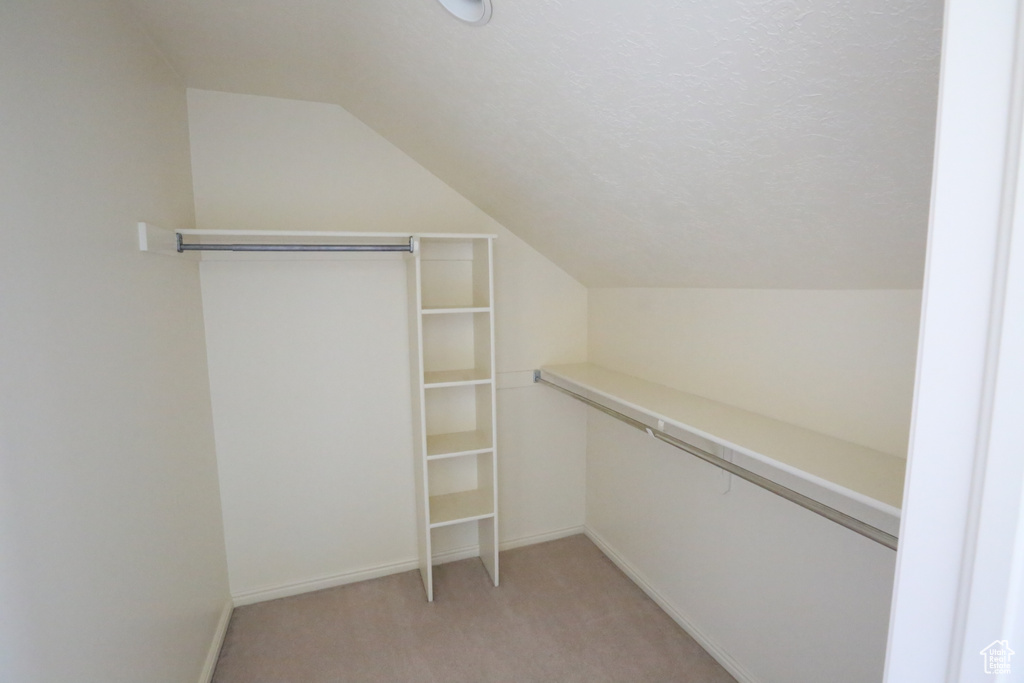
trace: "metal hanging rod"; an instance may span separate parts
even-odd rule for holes
[[[228,251],[251,252],[405,252],[412,253],[414,249],[414,238],[410,236],[408,244],[349,244],[345,245],[337,244],[207,244],[197,243],[185,244],[181,233],[176,233],[176,244],[177,252],[182,253],[186,251]]]
[[[658,439],[724,470],[851,530],[892,550],[897,550],[898,540],[895,536],[791,489],[702,449],[687,443],[663,431],[656,429],[580,394],[564,388],[541,377],[537,369],[534,373],[534,382],[544,384],[557,390]]]

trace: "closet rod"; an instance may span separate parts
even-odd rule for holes
[[[694,446],[579,394],[542,378],[538,369],[534,373],[534,382],[544,384],[570,396],[641,431],[646,432],[658,439],[705,461],[851,530],[892,550],[896,550],[898,543],[897,537],[842,512],[733,463],[698,447]]]
[[[255,252],[407,252],[412,253],[414,249],[414,238],[410,237],[408,244],[350,244],[346,245],[334,244],[220,244],[184,243],[181,233],[176,233],[176,242],[177,252],[182,253],[186,251],[232,251]]]

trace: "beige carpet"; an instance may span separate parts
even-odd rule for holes
[[[344,681],[505,682],[544,681],[617,682],[668,681],[703,683],[732,682],[733,678],[600,552],[584,535],[504,552],[501,556],[501,587],[493,588],[478,558],[435,567],[435,603],[427,604],[417,571],[239,608],[233,614],[216,671],[214,683],[331,683]]]

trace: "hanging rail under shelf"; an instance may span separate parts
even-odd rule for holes
[[[176,233],[176,249],[180,253],[187,251],[229,251],[252,252],[407,252],[412,253],[414,249],[414,238],[410,236],[408,244],[265,244],[254,243],[250,244],[184,243],[182,233]]]
[[[534,382],[544,384],[555,389],[664,442],[796,504],[851,530],[892,550],[896,550],[898,545],[897,537],[883,530],[855,518],[851,516],[700,448],[685,442],[661,430],[649,426],[637,420],[578,393],[565,388],[542,378],[540,369],[534,372]]]

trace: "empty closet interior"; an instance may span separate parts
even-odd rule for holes
[[[349,132],[345,145],[379,149],[382,176],[406,177],[407,193],[439,192],[449,204],[448,225],[464,226],[462,237],[427,222],[421,231],[348,236],[350,243],[388,242],[398,253],[203,252],[199,267],[229,574],[234,604],[245,604],[419,567],[427,599],[445,599],[432,591],[432,564],[481,556],[480,580],[499,584],[498,550],[584,532],[738,675],[791,671],[806,648],[827,648],[837,665],[866,677],[881,666],[898,528],[920,295],[916,290],[772,290],[587,288],[418,167],[338,108],[192,90],[188,97],[200,231],[184,231],[184,241],[310,242],[317,232],[286,234],[291,170],[267,167],[245,196],[234,196],[242,156],[309,157],[302,144],[279,146],[316,115]],[[248,200],[277,203],[263,233],[242,228]],[[168,231],[149,226],[151,244],[166,246],[164,259],[201,258],[177,251]],[[843,625],[828,629],[805,614],[843,615]],[[318,172],[343,174],[341,149]],[[211,156],[203,141],[215,138],[225,154]],[[231,127],[238,117],[251,121],[246,132]]]
[[[9,198],[19,222],[53,228],[21,231],[10,251],[46,254],[5,268],[6,333],[18,343],[7,381],[20,397],[4,441],[70,454],[57,468],[26,460],[16,493],[31,498],[23,516],[49,529],[48,510],[75,510],[72,536],[93,539],[88,546],[34,545],[33,567],[83,566],[100,579],[79,612],[102,614],[124,641],[144,638],[116,606],[146,604],[162,617],[150,631],[189,656],[166,668],[186,681],[235,607],[401,572],[420,572],[424,600],[445,601],[430,577],[440,563],[479,557],[481,586],[501,591],[501,551],[583,533],[740,681],[879,681],[885,658],[914,384],[936,105],[941,7],[881,19],[866,10],[800,17],[780,2],[770,17],[733,19],[674,3],[663,18],[601,9],[596,34],[538,35],[538,58],[507,36],[564,25],[566,3],[504,3],[485,28],[457,26],[436,2],[408,3],[412,18],[380,18],[372,2],[343,3],[288,42],[305,75],[289,79],[270,62],[206,64],[225,56],[188,33],[241,15],[209,2],[191,24],[165,3],[131,0],[132,12],[60,0],[61,14],[18,6],[26,39],[0,40],[0,51],[60,44],[60,56],[39,62],[54,78],[18,88],[18,120],[37,142],[12,148],[20,183],[44,177],[63,190],[59,200]],[[780,77],[770,81],[716,63],[714,41],[677,52],[685,27],[703,22],[727,32],[693,31],[736,46],[768,44],[749,59]],[[141,561],[110,569],[109,548],[152,548]],[[323,63],[297,54],[312,45],[345,47]],[[735,76],[680,79],[675,63]],[[534,66],[493,79],[489,67],[521,60]],[[840,40],[821,18],[854,32]],[[802,46],[795,53],[770,47],[788,39]],[[107,679],[78,660],[84,678]],[[32,618],[57,624],[57,608]],[[181,620],[167,605],[188,604]],[[47,586],[74,586],[54,574]]]

